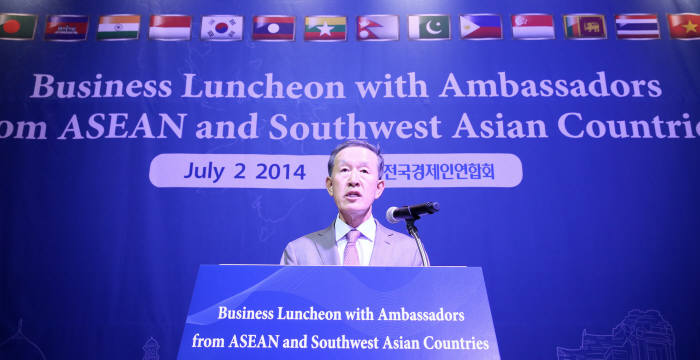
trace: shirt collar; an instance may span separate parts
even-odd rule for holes
[[[374,241],[376,233],[377,226],[374,218],[371,214],[367,220],[357,227],[357,229],[363,236],[371,241]],[[335,238],[336,242],[342,239],[352,228],[341,219],[338,215],[335,221]]]

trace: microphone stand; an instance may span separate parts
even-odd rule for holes
[[[430,266],[429,260],[426,253],[423,245],[418,234],[418,230],[415,225],[415,221],[421,217],[416,217],[413,219],[405,219],[408,232],[412,235],[416,242],[421,258],[423,266],[426,267]]]

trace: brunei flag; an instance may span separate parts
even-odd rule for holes
[[[0,39],[17,40],[33,40],[34,38],[35,30],[37,22],[37,16],[30,14],[0,13]]]
[[[97,32],[97,40],[133,40],[138,39],[140,24],[140,15],[106,15],[100,17]]]
[[[344,41],[347,37],[347,25],[346,17],[342,16],[307,16],[305,19],[305,27],[304,40],[309,41]]]

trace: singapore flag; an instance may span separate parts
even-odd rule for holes
[[[541,39],[554,39],[555,35],[552,16],[545,14],[518,14],[511,17],[514,39],[528,39],[532,40]]]

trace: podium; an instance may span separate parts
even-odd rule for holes
[[[199,270],[178,353],[178,359],[471,359],[500,359],[499,352],[481,268],[475,267],[371,267],[315,266],[229,265],[202,265]]]

